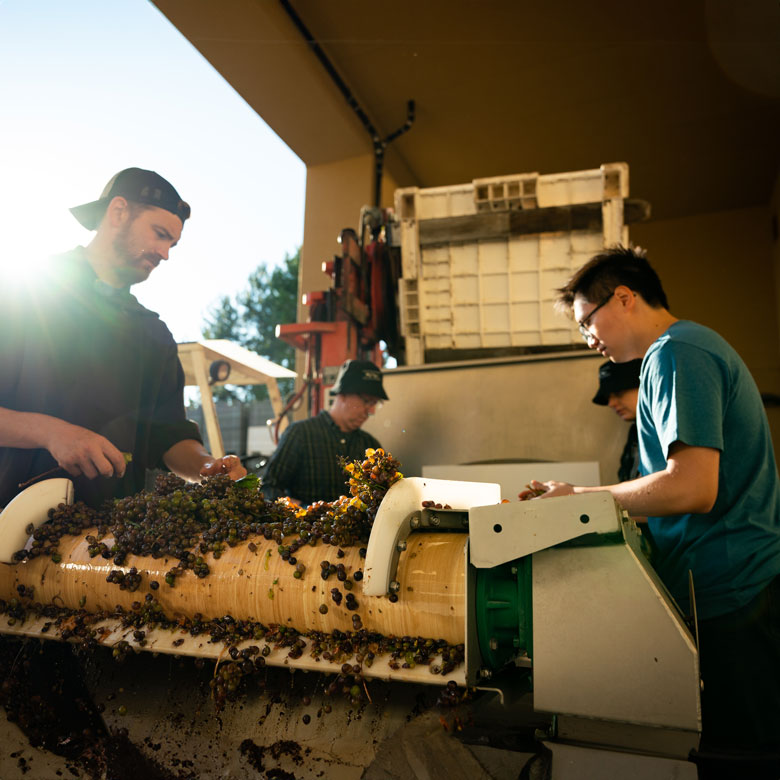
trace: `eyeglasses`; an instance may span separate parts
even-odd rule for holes
[[[356,397],[361,401],[364,406],[368,408],[372,407],[381,408],[382,404],[381,399],[372,396],[361,394],[357,394]]]
[[[592,339],[597,339],[588,329],[588,324],[599,310],[600,309],[607,304],[614,294],[614,289],[610,294],[599,303],[583,320],[578,323],[579,331],[585,341],[588,342]]]

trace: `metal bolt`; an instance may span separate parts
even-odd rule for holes
[[[389,591],[392,593],[397,593],[400,589],[400,584],[399,582],[394,580],[389,583]]]
[[[515,576],[518,572],[518,568],[516,566],[512,566],[510,570],[511,574],[511,575]]]
[[[478,672],[479,677],[484,680],[488,680],[492,678],[492,670],[485,668],[481,668]]]
[[[430,522],[432,526],[439,526],[441,521],[440,522],[440,518],[436,515],[432,515],[430,518]]]
[[[498,642],[496,638],[492,637],[491,637],[489,641],[489,645],[490,649],[494,651],[498,649]]]
[[[420,525],[421,521],[419,516],[415,516],[411,518],[410,524],[412,529],[416,529],[420,527]]]
[[[402,552],[406,550],[407,549],[407,545],[405,540],[402,540],[397,543],[396,548],[398,552]]]

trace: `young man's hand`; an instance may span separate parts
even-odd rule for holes
[[[537,498],[549,498],[570,495],[574,495],[574,486],[569,483],[553,481],[541,482],[533,480],[529,483],[529,487],[534,490],[544,490]]]

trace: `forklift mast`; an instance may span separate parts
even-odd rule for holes
[[[277,325],[277,336],[305,354],[305,365],[302,386],[286,406],[282,416],[290,411],[305,395],[309,416],[314,416],[327,406],[327,392],[333,385],[340,366],[348,359],[370,360],[381,367],[387,355],[403,363],[403,345],[398,320],[397,289],[401,272],[400,247],[394,244],[393,218],[391,210],[365,207],[361,211],[359,233],[352,228],[345,228],[339,233],[340,254],[323,263],[323,270],[332,279],[332,285],[328,290],[306,293],[302,297],[302,302],[310,307],[307,322]]]

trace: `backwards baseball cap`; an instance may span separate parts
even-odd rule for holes
[[[622,392],[629,389],[638,388],[640,384],[640,371],[642,362],[640,358],[622,363],[615,363],[608,361],[599,367],[599,386],[598,391],[592,400],[594,404],[604,405],[608,404],[610,394]]]
[[[381,371],[373,362],[358,360],[348,360],[341,366],[334,385],[330,391],[330,395],[345,394],[363,394],[386,400],[389,400],[383,388]]]
[[[71,213],[87,230],[96,230],[100,223],[111,200],[118,195],[130,201],[158,207],[167,210],[180,218],[183,224],[190,215],[190,206],[182,200],[173,186],[165,179],[155,172],[138,168],[128,168],[117,173],[107,184],[98,200],[71,208]]]

